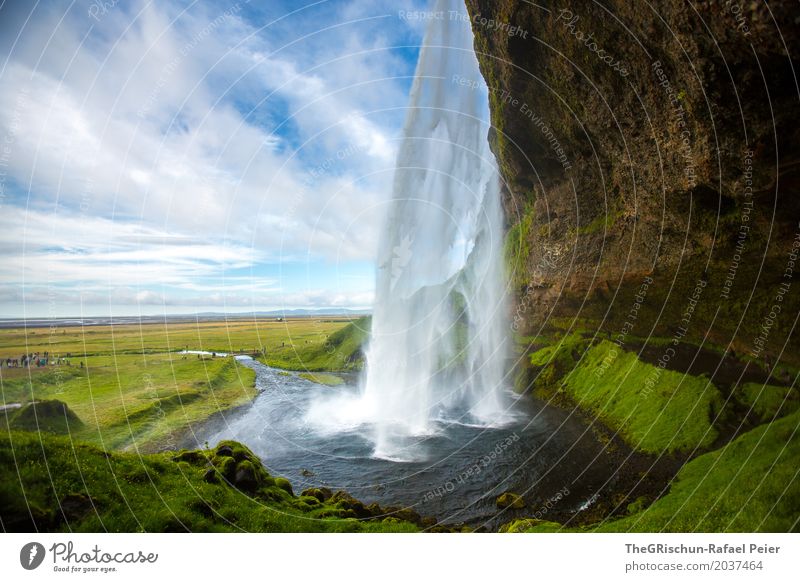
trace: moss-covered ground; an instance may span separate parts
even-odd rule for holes
[[[629,501],[618,520],[619,513],[590,525],[578,527],[536,520],[517,519],[503,526],[502,531],[512,532],[593,531],[675,531],[775,531],[800,531],[800,473],[796,461],[800,452],[800,393],[795,385],[776,386],[766,382],[737,382],[718,386],[705,375],[681,373],[642,361],[637,354],[609,341],[585,335],[556,333],[529,338],[520,338],[519,346],[534,346],[527,358],[530,365],[520,387],[555,405],[576,408],[622,437],[632,450],[659,458],[665,455],[688,460],[654,502],[645,498]],[[673,343],[656,339],[652,344],[662,350]],[[770,373],[757,371],[768,379]]]
[[[418,532],[420,517],[407,510],[366,506],[346,494],[314,489],[297,495],[287,480],[269,475],[251,451],[238,443],[224,441],[211,450],[170,452],[146,455],[105,452],[93,445],[78,442],[62,436],[13,431],[0,433],[0,465],[5,468],[0,474],[0,525],[4,531],[142,532],[215,532],[238,531],[269,532]]]
[[[800,470],[796,464],[800,454],[800,411],[744,433],[720,449],[701,455],[683,466],[666,494],[641,512],[632,507],[630,516],[580,529],[568,528],[555,524],[517,524],[508,531],[546,532],[551,531],[650,532],[800,532]]]
[[[315,383],[330,386],[336,386],[344,384],[344,379],[339,376],[332,374],[321,373],[315,372],[317,373],[301,373],[297,376]]]
[[[706,379],[659,368],[641,361],[635,353],[623,350],[613,343],[605,340],[591,344],[572,335],[555,346],[547,347],[531,355],[531,364],[541,367],[541,374],[537,381],[539,396],[546,398],[553,394],[565,396],[582,409],[596,415],[609,427],[620,432],[626,442],[636,449],[648,453],[662,453],[683,452],[707,448],[716,440],[718,433],[713,424],[722,408],[723,399],[718,389]]]

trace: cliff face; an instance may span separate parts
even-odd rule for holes
[[[652,334],[725,347],[768,360],[779,355],[799,363],[791,334],[800,306],[800,282],[796,281],[793,244],[800,246],[800,202],[796,193],[800,179],[800,93],[795,75],[800,71],[800,28],[795,3],[710,1],[645,3],[620,0],[569,3],[556,0],[467,0],[481,69],[489,87],[493,128],[490,139],[506,183],[504,202],[509,230],[506,253],[517,298],[516,329],[527,336],[546,328],[599,330],[622,344]]]

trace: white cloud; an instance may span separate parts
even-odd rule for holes
[[[13,137],[6,172],[26,196],[4,199],[0,246],[9,252],[0,268],[4,288],[44,284],[127,287],[158,284],[172,287],[161,297],[141,290],[124,297],[133,304],[177,300],[181,291],[208,294],[209,278],[263,262],[372,260],[388,190],[407,83],[392,77],[409,74],[414,66],[387,48],[398,42],[390,34],[399,22],[364,18],[397,13],[389,2],[375,8],[353,1],[336,10],[338,27],[302,14],[303,31],[291,25],[260,30],[242,18],[243,12],[195,6],[183,14],[177,5],[141,1],[115,5],[97,24],[78,8],[63,19],[58,7],[38,11],[0,75],[0,134]],[[362,305],[370,290],[342,295],[330,290],[293,299]],[[248,283],[239,281],[235,290],[246,297]],[[311,285],[324,290],[330,286],[314,280]],[[231,295],[230,285],[218,292]]]

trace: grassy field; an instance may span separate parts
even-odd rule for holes
[[[248,531],[271,532],[332,531],[353,532],[418,531],[423,519],[409,509],[366,506],[346,494],[316,489],[296,495],[287,479],[268,475],[257,456],[238,443],[211,443],[209,450],[177,452],[180,436],[189,426],[221,411],[249,402],[255,396],[254,371],[237,363],[230,352],[257,353],[270,364],[303,370],[306,360],[316,369],[356,369],[365,332],[344,320],[296,320],[281,321],[180,323],[81,328],[14,330],[0,331],[0,358],[19,358],[23,353],[46,352],[69,360],[56,366],[0,369],[0,405],[9,406],[0,412],[0,527],[1,531]],[[343,381],[338,376],[315,371],[302,374],[312,381],[333,385]],[[180,353],[184,349],[217,352],[217,356]]]
[[[186,349],[229,353],[243,351],[250,353],[257,349],[267,354],[282,353],[296,349],[301,352],[324,346],[331,335],[347,326],[350,320],[345,318],[318,319],[314,318],[297,318],[280,321],[273,318],[256,320],[233,319],[226,321],[201,321],[194,323],[151,323],[140,325],[65,327],[53,330],[46,328],[0,330],[0,358],[18,358],[22,353],[47,352],[61,356],[71,353],[73,357],[92,355],[159,353]]]
[[[43,400],[56,400],[66,403],[81,421],[67,427],[73,438],[112,449],[138,448],[147,451],[176,447],[180,436],[191,424],[205,419],[217,412],[247,403],[255,396],[254,371],[237,364],[232,358],[179,353],[184,349],[222,353],[257,352],[270,364],[302,370],[303,361],[317,362],[316,370],[327,369],[319,366],[320,353],[333,365],[344,349],[355,350],[354,327],[345,319],[304,319],[182,323],[163,323],[140,325],[22,329],[0,330],[0,358],[18,358],[24,353],[46,352],[68,360],[69,365],[22,368],[0,368],[0,405],[23,404]],[[42,409],[42,414],[30,414],[24,419],[18,418],[15,409],[0,413],[0,427],[8,425],[58,433]],[[326,374],[316,374],[311,380],[333,385],[339,378]],[[352,369],[356,364],[343,360],[340,369]]]
[[[269,350],[259,359],[268,365],[281,368],[310,372],[360,370],[364,365],[362,349],[369,335],[371,320],[368,316],[336,329],[330,328],[324,333],[319,333],[306,339]]]

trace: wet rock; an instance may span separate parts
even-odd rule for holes
[[[319,502],[324,502],[331,498],[333,494],[330,489],[323,487],[319,488],[310,488],[302,491],[300,496],[308,496],[316,498]]]
[[[254,465],[249,461],[242,461],[237,467],[235,473],[233,483],[238,488],[247,491],[253,491],[259,484],[259,476]]]
[[[65,519],[69,521],[77,520],[83,517],[93,509],[92,501],[88,496],[78,493],[72,493],[66,495],[60,502],[60,507]]]
[[[203,475],[203,480],[208,483],[219,483],[219,478],[217,472],[217,470],[213,468],[209,468]]]
[[[420,515],[415,511],[409,508],[395,507],[387,507],[385,510],[386,514],[401,520],[413,523],[419,525],[422,519]]]
[[[507,492],[497,497],[496,502],[497,507],[501,509],[521,509],[525,508],[526,504],[523,498],[519,495],[512,492]]]

